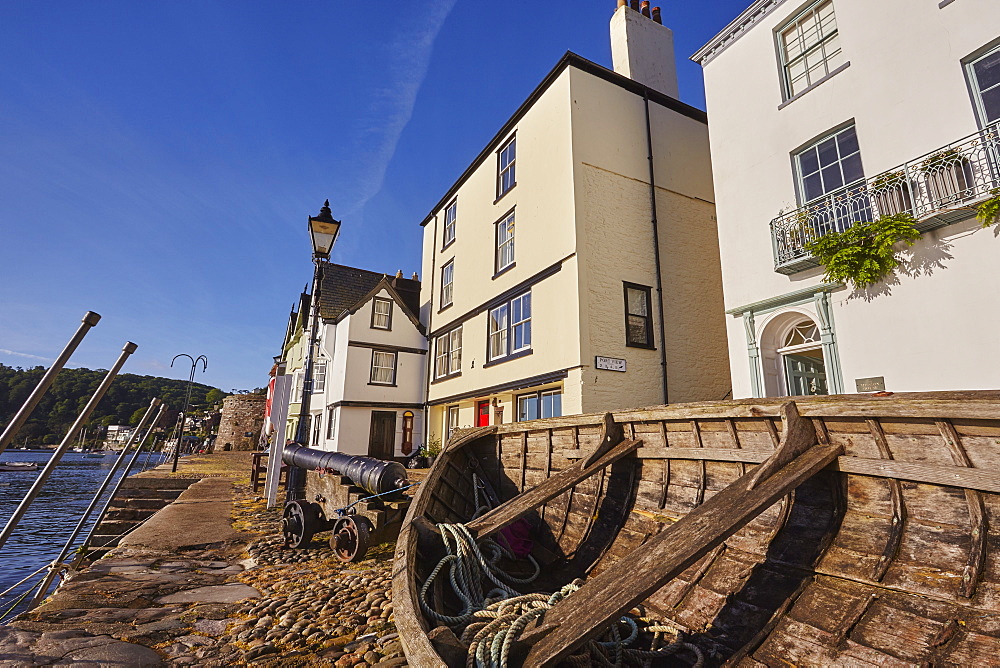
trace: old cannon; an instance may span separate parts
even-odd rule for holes
[[[402,491],[410,486],[405,469],[400,463],[309,448],[296,444],[287,444],[281,457],[285,464],[316,472],[307,479],[303,498],[290,501],[285,506],[281,526],[286,546],[297,548],[308,546],[316,533],[331,531],[330,546],[341,561],[358,561],[364,558],[369,546],[396,539],[409,501]]]

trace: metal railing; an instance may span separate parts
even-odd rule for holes
[[[992,190],[1000,187],[1000,123],[995,123],[980,131],[866,180],[857,181],[794,210],[782,214],[770,222],[775,271],[788,274],[818,265],[805,246],[811,241],[831,232],[840,232],[859,222],[870,222],[883,216],[907,213],[917,219],[917,230],[924,231],[969,217],[969,208],[989,196]]]

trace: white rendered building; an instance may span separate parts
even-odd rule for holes
[[[428,370],[428,434],[445,441],[454,428],[694,400],[724,398],[730,390],[705,113],[678,101],[672,33],[654,18],[624,5],[616,11],[611,26],[615,72],[568,52],[435,205],[424,221],[422,321],[427,327],[432,352]]]
[[[416,278],[406,279],[330,263],[322,263],[319,302],[320,327],[319,352],[313,366],[313,390],[310,400],[310,447],[386,459],[412,456],[423,444],[423,409],[425,385],[426,337],[417,317],[420,283]],[[291,396],[285,438],[294,438],[304,382],[304,355],[309,338],[311,298],[303,294],[298,311],[292,313],[284,346],[285,375],[292,375]]]
[[[1000,3],[996,0],[820,0],[801,2],[757,0],[693,57],[704,69],[734,397],[856,392],[982,389],[1000,387],[1000,365],[994,362],[1000,343],[1000,241],[996,229],[983,229],[972,208],[1000,185]],[[808,239],[903,211],[912,214],[922,235],[893,276],[862,291],[823,282],[824,272],[804,246]]]

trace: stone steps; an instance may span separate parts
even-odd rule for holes
[[[88,547],[92,559],[98,559],[110,549],[117,546],[123,534],[137,526],[176,499],[198,479],[142,477],[133,476],[125,480],[112,502],[104,519],[94,532]]]

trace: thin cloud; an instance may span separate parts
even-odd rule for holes
[[[361,129],[364,135],[374,136],[371,144],[365,147],[371,159],[362,168],[355,201],[349,206],[348,213],[357,213],[381,190],[388,167],[395,153],[401,134],[412,116],[417,96],[426,76],[435,41],[441,29],[457,0],[446,0],[442,2],[436,2],[413,31],[401,36],[391,44],[389,61],[395,65],[387,74],[387,83],[375,92],[375,100],[368,118],[377,120],[377,124]]]
[[[21,357],[43,361],[49,362],[54,359],[26,353],[0,348],[0,353]]]

